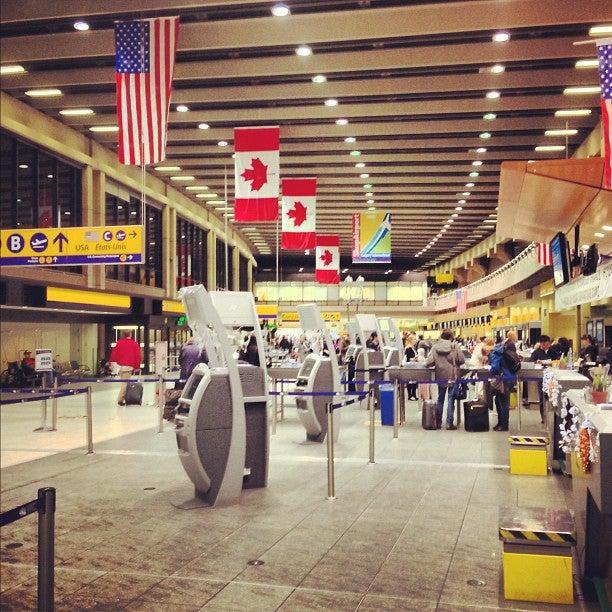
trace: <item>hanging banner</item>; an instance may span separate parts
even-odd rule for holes
[[[260,128],[235,128],[234,133],[235,159],[235,222],[272,222],[277,220],[278,216],[279,176],[279,146],[280,134],[279,127],[264,127]]]
[[[353,214],[353,240],[352,263],[391,263],[391,217],[390,213],[375,211],[367,211]]]
[[[321,284],[339,284],[340,265],[339,246],[339,235],[318,235],[316,238],[316,281]]]
[[[317,178],[302,178],[290,179],[284,178],[282,182],[282,226],[281,245],[283,249],[292,250],[304,250],[316,248],[316,196]]]

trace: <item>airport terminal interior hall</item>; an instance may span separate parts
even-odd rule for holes
[[[607,0],[93,0],[56,2],[4,0],[0,14],[0,611],[369,611],[612,610],[612,7]]]

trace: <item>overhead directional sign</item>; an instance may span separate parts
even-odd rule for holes
[[[0,265],[6,266],[77,265],[122,264],[140,264],[143,260],[143,227],[139,225],[55,228],[17,229],[0,230]]]

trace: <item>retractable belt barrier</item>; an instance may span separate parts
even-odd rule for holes
[[[0,527],[6,526],[35,512],[38,512],[38,529],[37,552],[38,565],[37,580],[37,611],[42,612],[52,612],[54,608],[54,557],[56,489],[51,487],[39,488],[37,498],[0,514]]]
[[[435,379],[428,381],[413,381],[407,380],[401,382],[406,383],[419,385],[442,384],[446,385],[459,384],[465,384],[481,382],[489,382],[493,380],[498,381],[517,382],[517,375],[505,376],[499,376],[491,375],[487,377],[476,377],[452,379]],[[362,384],[381,385],[388,384],[393,381],[387,380],[364,380],[354,379],[352,380],[342,380],[340,384]],[[538,377],[522,377],[520,382],[527,382],[529,381],[540,382],[543,380]]]
[[[58,398],[85,393],[87,392],[87,388],[77,388],[79,389],[61,390],[53,390],[41,391],[36,395],[32,394],[32,396],[22,398],[4,399],[0,400],[0,405],[15,404]]]

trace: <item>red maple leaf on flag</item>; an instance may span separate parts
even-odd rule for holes
[[[321,254],[320,258],[324,265],[326,266],[330,265],[333,259],[333,256],[331,252],[327,249]]]
[[[251,167],[244,170],[241,175],[245,181],[251,181],[251,189],[254,191],[258,191],[262,186],[268,182],[267,173],[268,166],[263,163],[259,158],[251,158]]]
[[[300,227],[307,217],[307,208],[299,201],[295,201],[293,208],[287,211],[287,216],[293,219],[293,223],[295,227]]]

